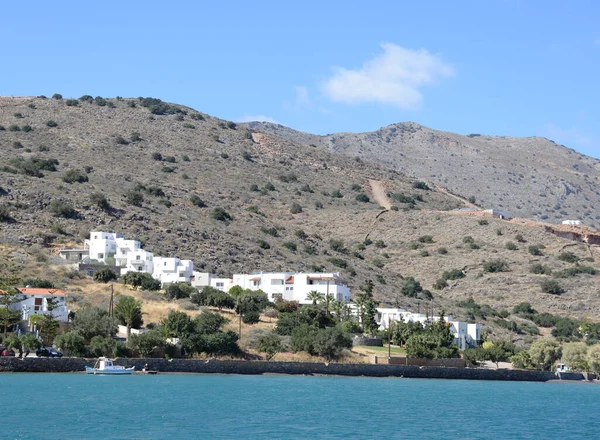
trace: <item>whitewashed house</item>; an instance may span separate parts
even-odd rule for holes
[[[467,348],[473,348],[478,346],[478,342],[481,338],[481,324],[473,324],[454,320],[452,315],[444,316],[444,320],[450,324],[454,339],[453,343],[463,350]],[[377,308],[377,313],[376,320],[381,330],[388,328],[392,322],[403,320],[405,322],[418,322],[424,325],[430,322],[439,321],[440,317],[431,317],[424,314],[410,312],[403,309],[393,308]]]
[[[56,320],[60,322],[68,322],[69,309],[67,309],[65,292],[59,289],[37,288],[17,288],[20,294],[17,298],[21,300],[9,305],[9,309],[20,310],[22,320],[29,320],[30,316],[41,314],[49,314]],[[51,300],[55,303],[52,311],[50,308]],[[6,292],[0,290],[0,294],[6,294]]]
[[[513,218],[509,211],[500,209],[492,208],[494,209],[486,209],[485,212],[490,214],[495,218],[497,218],[507,220]]]
[[[583,224],[581,220],[563,220],[562,223],[564,225],[581,225]]]
[[[339,273],[297,273],[289,272],[267,273],[261,272],[252,274],[234,274],[233,279],[233,285],[238,285],[244,289],[261,290],[268,294],[270,301],[281,299],[291,301],[295,301],[301,304],[311,304],[313,301],[307,298],[309,292],[316,291],[324,295],[331,295],[334,299],[345,302],[350,302],[350,290],[344,283]]]
[[[229,278],[223,278],[213,274],[204,272],[193,271],[193,277],[191,281],[192,286],[197,288],[200,290],[204,287],[209,286],[225,292],[228,292],[231,287],[233,287],[233,279]]]
[[[84,241],[84,247],[88,249],[90,261],[96,261],[107,264],[107,258],[114,258],[114,264],[122,268],[121,275],[131,271],[144,272],[152,274],[154,266],[153,261],[153,253],[143,250],[139,241],[135,240],[127,240],[121,233],[116,233],[97,231],[92,231],[89,239]]]
[[[161,282],[162,285],[180,282],[191,282],[192,278],[194,274],[193,269],[193,262],[190,260],[181,260],[177,257],[172,258],[162,257],[154,257],[153,277]]]

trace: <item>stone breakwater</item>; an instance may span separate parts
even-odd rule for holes
[[[470,368],[424,367],[400,365],[320,363],[260,361],[228,360],[199,360],[179,359],[169,360],[157,358],[121,358],[114,361],[115,365],[134,366],[138,372],[147,364],[150,370],[166,373],[236,374],[250,374],[255,375],[268,374],[323,375],[378,377],[428,378],[437,379],[458,379],[543,382],[558,379],[554,372],[550,372],[500,369],[493,370]],[[3,357],[0,360],[0,372],[83,372],[86,365],[93,366],[97,359],[71,358],[27,358],[23,359]],[[584,375],[579,373],[562,373],[562,380],[585,380]]]

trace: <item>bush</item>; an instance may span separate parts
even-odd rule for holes
[[[382,240],[376,240],[374,243],[375,247],[381,249],[386,247],[385,242]]]
[[[546,280],[541,283],[541,288],[542,292],[546,293],[555,294],[561,294],[565,291],[561,285],[555,280]]]
[[[271,236],[276,237],[280,234],[277,233],[279,232],[277,228],[273,227],[268,228],[266,227],[262,227],[261,230],[264,233]]]
[[[488,220],[484,219],[480,219],[479,221],[478,219],[478,224],[484,226],[482,225],[487,225],[489,224]]]
[[[251,162],[253,162],[253,158],[250,152],[247,151],[243,151],[242,156],[244,160]]]
[[[433,243],[433,237],[429,235],[425,235],[420,237],[419,236],[418,241],[421,243]]]
[[[548,266],[537,263],[533,264],[530,268],[530,272],[534,274],[551,275],[552,275],[552,271]]]
[[[102,268],[96,271],[95,270],[93,277],[94,281],[105,283],[116,280],[118,278],[116,274],[109,268]]]
[[[10,214],[10,210],[8,206],[6,205],[0,205],[0,222],[10,222],[14,221]]]
[[[418,181],[414,183],[413,186],[415,189],[426,190],[430,190],[430,187],[425,182],[421,181]]]
[[[57,127],[58,125],[58,123],[53,120],[48,120],[50,121],[47,121],[46,125],[49,127]]]
[[[302,212],[303,210],[302,206],[297,203],[293,203],[291,206],[290,211],[292,214],[297,214]]]
[[[183,127],[189,129],[194,129],[197,127],[194,124],[188,123],[187,122],[183,124]]]
[[[131,142],[138,142],[142,140],[141,136],[139,132],[132,132],[130,139],[131,139]]]
[[[448,254],[448,250],[444,247],[441,247],[437,249],[438,254],[444,255]]]
[[[70,218],[77,218],[77,213],[73,207],[70,203],[59,199],[55,199],[50,203],[49,207],[50,211],[53,215],[57,217]]]
[[[205,202],[197,195],[193,194],[190,198],[191,203],[196,206],[202,208],[206,207],[207,206]]]
[[[281,245],[284,247],[293,252],[294,252],[297,250],[297,246],[296,243],[292,242],[285,242]]]
[[[579,261],[580,260],[578,256],[571,252],[563,252],[565,253],[561,253],[558,257],[559,260],[571,263],[575,263]]]
[[[145,290],[155,291],[160,290],[161,286],[160,281],[153,278],[150,274],[142,272],[128,272],[122,277],[124,283],[132,286],[133,287],[140,287]]]
[[[370,202],[370,200],[368,196],[364,193],[359,193],[355,198],[355,200],[361,202],[366,203]]]
[[[66,183],[67,183],[71,184],[76,182],[80,183],[83,183],[88,182],[89,178],[86,174],[79,170],[69,170],[62,176],[62,180]]]
[[[84,95],[79,98],[79,100],[82,102],[93,103],[94,99],[91,95]]]
[[[17,132],[17,131],[21,131],[21,129],[18,125],[12,124],[8,127],[9,132],[10,131]]]
[[[460,269],[453,269],[449,271],[444,271],[442,275],[442,279],[447,280],[454,280],[461,279],[465,277],[465,273]]]
[[[501,260],[496,260],[492,261],[486,262],[483,265],[483,271],[487,273],[507,272],[509,269],[508,265],[505,261]]]
[[[141,192],[134,190],[129,190],[125,195],[125,202],[130,205],[134,206],[141,207],[144,201],[144,197],[141,193]]]
[[[166,286],[165,291],[165,296],[170,299],[175,299],[190,298],[191,295],[197,292],[195,288],[190,285],[186,283],[174,283]]]
[[[521,234],[517,234],[515,237],[515,240],[520,243],[526,243],[527,241]]]
[[[157,161],[162,161],[162,154],[158,152],[154,152],[152,155],[152,158]]]
[[[67,106],[77,106],[79,105],[79,101],[74,99],[69,99],[65,101],[65,102]]]
[[[531,255],[538,256],[542,256],[543,254],[541,250],[545,247],[542,245],[531,245],[528,247],[528,251]]]
[[[261,249],[270,249],[270,247],[271,247],[269,243],[263,240],[258,240],[258,244]]]
[[[330,258],[326,260],[335,266],[345,269],[349,266],[348,265],[347,261],[340,258]]]
[[[506,249],[509,250],[513,251],[518,249],[515,243],[508,241],[505,245]]]
[[[29,125],[25,125],[20,129],[25,132],[29,132],[33,130],[33,128]]]
[[[57,93],[56,93],[52,95],[52,99],[61,100],[63,99],[62,95]]]
[[[216,220],[226,222],[232,220],[232,218],[230,214],[226,212],[223,208],[219,207],[216,208],[215,207],[211,213],[211,217]]]

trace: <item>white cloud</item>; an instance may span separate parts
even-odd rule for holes
[[[352,70],[339,67],[335,69],[334,74],[322,84],[323,93],[333,101],[350,104],[357,104],[373,102],[391,105],[408,110],[419,108],[422,104],[423,98],[420,88],[427,85],[434,84],[441,78],[453,76],[455,72],[452,66],[443,62],[440,58],[423,49],[417,50],[407,49],[392,43],[381,43],[383,53],[365,62],[360,69]]]
[[[573,126],[569,128],[562,128],[550,123],[545,125],[542,131],[542,135],[559,143],[564,145],[573,144],[580,146],[589,146],[595,143],[593,138],[582,133],[578,128]]]
[[[280,124],[276,120],[271,117],[262,115],[245,115],[240,118],[236,121],[241,123],[248,122],[252,122],[256,121],[261,122],[268,122],[276,124]]]

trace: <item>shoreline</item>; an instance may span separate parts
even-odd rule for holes
[[[115,364],[129,367],[136,366],[136,372],[141,371],[144,365],[148,364],[149,368],[161,374],[173,373],[222,374],[253,375],[291,375],[322,376],[418,378],[507,381],[554,382],[592,382],[583,373],[561,373],[562,379],[558,378],[555,373],[531,370],[514,370],[502,369],[492,370],[472,368],[433,367],[380,364],[352,364],[309,362],[285,362],[271,361],[174,359],[170,360],[162,358],[119,358],[114,360]],[[86,365],[93,365],[97,359],[83,358],[24,358],[0,357],[0,372],[45,373],[84,373]]]

